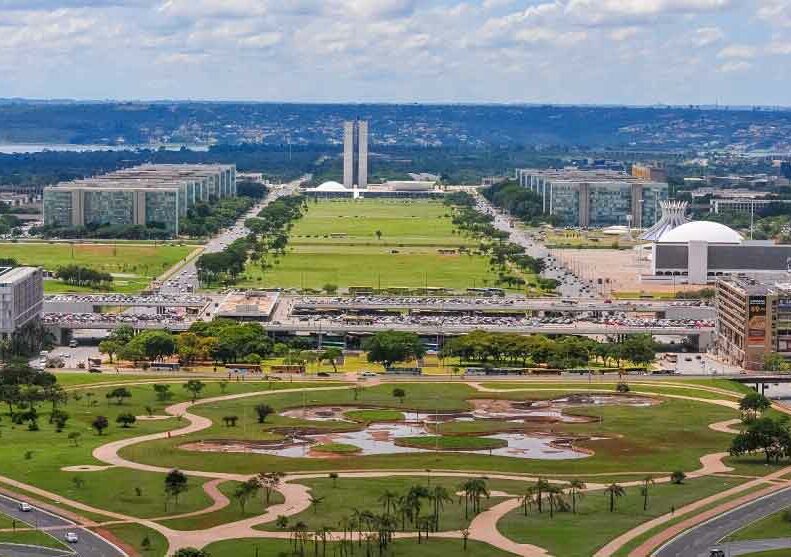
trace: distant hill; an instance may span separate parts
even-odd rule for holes
[[[571,147],[671,151],[708,150],[791,151],[791,111],[741,108],[735,109],[660,107],[470,105],[344,105],[207,102],[109,102],[33,101],[0,99],[0,143],[138,144],[183,143],[191,145],[255,143],[269,145],[333,145],[341,142],[341,121],[357,117],[370,120],[372,144],[384,146],[487,147]]]

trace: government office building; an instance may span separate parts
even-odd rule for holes
[[[58,227],[77,227],[93,225],[124,225],[161,226],[172,235],[179,234],[179,222],[196,203],[237,195],[236,165],[146,164],[86,179],[60,183],[44,189],[43,209],[45,226]]]
[[[41,317],[43,309],[43,274],[41,269],[36,267],[0,267],[0,339],[6,339],[21,327],[37,318]]]
[[[544,214],[556,217],[559,225],[586,228],[604,227],[618,225],[627,225],[637,228],[648,228],[657,222],[661,215],[660,203],[668,199],[668,184],[644,179],[613,170],[584,170],[572,169],[550,170],[516,169],[516,178],[519,184],[540,196]]]

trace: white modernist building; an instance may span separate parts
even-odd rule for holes
[[[32,267],[0,267],[0,338],[6,338],[19,328],[36,318],[41,316],[43,309],[43,276],[40,268]]]
[[[652,266],[651,271],[654,279],[669,278],[685,283],[702,285],[716,281],[719,277],[737,274],[751,274],[774,273],[791,269],[791,245],[778,245],[771,241],[756,241],[746,240],[736,231],[722,224],[709,221],[692,221],[664,232],[652,246]]]

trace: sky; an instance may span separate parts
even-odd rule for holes
[[[791,105],[791,0],[77,0],[0,0],[0,97],[99,99],[180,99],[309,102],[445,102],[522,103]]]

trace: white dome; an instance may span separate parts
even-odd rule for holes
[[[743,240],[742,236],[734,230],[720,223],[709,221],[692,221],[672,229],[664,233],[658,240],[659,243],[687,243],[690,241],[704,241],[709,243],[728,244],[741,244]]]
[[[341,184],[335,181],[326,181],[314,189],[317,191],[347,191],[347,189]]]

